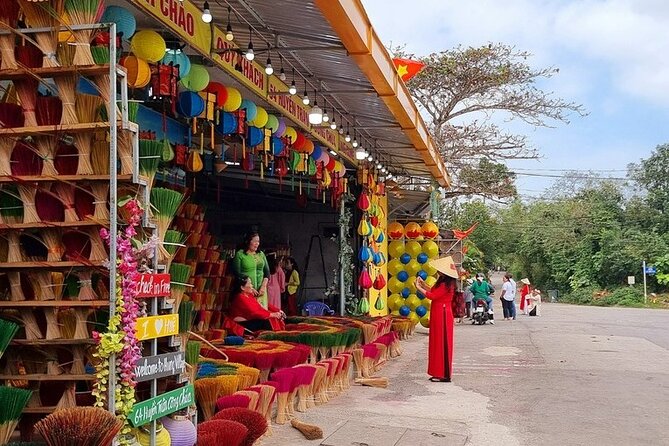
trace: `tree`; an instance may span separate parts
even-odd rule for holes
[[[537,158],[538,152],[530,143],[525,135],[516,134],[503,130],[496,121],[507,118],[520,120],[535,127],[548,127],[557,122],[567,123],[571,112],[584,117],[585,113],[581,105],[564,101],[537,87],[537,82],[558,73],[558,69],[553,67],[534,69],[526,62],[531,53],[516,50],[513,46],[502,44],[492,44],[478,48],[461,47],[417,58],[425,64],[425,69],[408,82],[408,87],[412,95],[430,118],[429,129],[451,173],[455,187],[452,195],[478,195],[490,198],[512,196],[515,191],[501,181],[487,181],[472,174],[472,169],[484,160],[488,163],[483,167],[502,170],[495,165],[507,160]],[[416,58],[399,48],[394,51],[398,57]],[[508,174],[505,180],[512,180]]]
[[[664,144],[658,146],[648,159],[643,159],[637,164],[630,164],[628,167],[629,175],[646,193],[646,201],[649,206],[657,212],[656,217],[653,222],[656,229],[662,232],[669,232],[669,144]]]

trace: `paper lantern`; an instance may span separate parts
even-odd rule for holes
[[[330,158],[329,162],[325,166],[327,170],[331,172],[333,171],[335,166],[335,162],[336,162],[334,158]]]
[[[315,146],[313,142],[309,139],[306,139],[304,144],[302,148],[302,152],[310,155],[314,150]],[[334,169],[335,168],[331,169],[334,170]]]
[[[246,122],[248,123],[252,122],[255,118],[257,114],[257,107],[255,103],[247,99],[243,99],[241,104],[239,108],[246,111]]]
[[[421,234],[421,227],[418,223],[414,222],[411,222],[406,225],[405,230],[405,234],[407,238],[412,239],[417,239]]]
[[[281,155],[284,150],[285,147],[283,142],[280,138],[273,136],[272,135],[271,141],[272,149],[272,153],[276,156],[277,156]]]
[[[146,61],[132,55],[124,57],[119,61],[120,65],[127,69],[127,78],[129,86],[133,88],[142,88],[148,85],[151,79],[151,71],[150,67]]]
[[[401,239],[404,235],[404,229],[403,225],[396,221],[394,221],[388,224],[388,235],[391,240],[397,240]]]
[[[263,107],[257,106],[257,112],[256,116],[250,124],[254,126],[259,128],[263,128],[266,126],[268,119],[269,116],[267,112]]]
[[[433,222],[429,221],[425,223],[424,223],[421,229],[422,235],[428,239],[432,239],[436,238],[439,234],[439,229],[437,225]]]
[[[126,8],[119,6],[113,6],[113,5],[106,8],[100,20],[100,23],[115,23],[116,25],[117,34],[121,34],[124,40],[130,40],[135,33],[136,29],[136,20],[133,14]]]
[[[359,260],[364,263],[368,263],[370,261],[372,254],[371,250],[368,247],[364,246],[359,250]]]
[[[235,133],[237,129],[237,119],[234,114],[225,112],[223,112],[219,118],[219,122],[216,126],[216,130],[218,134],[225,135]]]
[[[293,127],[287,126],[284,133],[284,136],[289,139],[290,143],[293,145],[297,138],[297,132]]]
[[[210,77],[209,73],[205,67],[201,65],[197,64],[192,64],[191,68],[187,76],[181,79],[180,84],[185,88],[191,91],[198,92],[204,90],[208,86],[210,81]]]
[[[189,118],[198,116],[204,111],[205,107],[205,101],[200,95],[195,92],[186,91],[179,94],[178,100],[177,107],[178,112],[182,115]]]
[[[131,52],[135,54],[138,58],[143,59],[150,63],[155,63],[161,60],[165,56],[166,50],[166,43],[163,37],[155,31],[151,30],[140,30],[133,35],[131,42]]]
[[[218,82],[210,81],[204,91],[209,93],[213,93],[216,97],[216,104],[219,108],[223,108],[227,100],[228,96],[228,91],[226,87],[222,84]]]
[[[191,421],[185,417],[180,417],[173,419],[169,417],[165,417],[161,419],[164,428],[169,432],[171,440],[171,446],[193,446],[197,441],[197,429]]]
[[[388,247],[388,251],[389,255],[393,258],[399,258],[404,252],[404,243],[401,241],[396,241],[398,240],[391,242]]]
[[[310,155],[314,160],[318,160],[320,157],[322,153],[322,150],[320,146],[319,145],[315,145],[313,150]]]
[[[392,259],[388,264],[388,265],[387,269],[389,274],[394,275],[398,275],[398,273],[404,269],[404,265],[397,259]]]
[[[405,252],[409,254],[412,258],[416,258],[422,251],[421,250],[421,245],[417,242],[413,240],[410,241],[405,244]]]
[[[284,137],[285,135],[286,129],[287,127],[284,118],[278,118],[278,127],[274,133],[274,136],[280,137]]]
[[[301,152],[303,147],[306,140],[305,136],[300,132],[296,132],[295,139],[294,139],[292,144],[294,149]]]
[[[340,177],[344,175],[346,171],[345,165],[341,162],[340,161],[336,161],[334,170]]]
[[[178,66],[179,70],[179,77],[182,78],[187,77],[189,73],[191,68],[191,63],[189,58],[183,51],[179,50],[168,50],[165,54],[161,61],[162,64],[167,65],[171,64],[174,66]]]
[[[268,117],[267,122],[265,125],[266,128],[270,130],[273,134],[278,130],[279,126],[279,121],[277,117],[275,115],[269,114]],[[278,135],[273,135],[276,136],[280,136]]]
[[[253,127],[249,127],[248,131],[247,146],[254,147],[259,145],[263,142],[264,138],[264,133],[261,128]]]
[[[422,243],[422,252],[426,254],[427,255],[429,259],[434,259],[438,258],[439,254],[439,248],[436,242],[432,241],[433,240],[429,240]]]
[[[360,275],[358,282],[361,288],[365,289],[369,289],[372,287],[373,283],[369,274],[367,270],[367,268],[363,268],[363,269]]]
[[[226,87],[227,97],[224,103],[223,108],[225,112],[232,112],[237,110],[240,108],[242,101],[242,96],[240,92],[236,89],[232,87]]]

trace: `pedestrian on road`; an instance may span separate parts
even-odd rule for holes
[[[494,325],[493,300],[490,295],[494,293],[494,288],[484,279],[484,275],[481,273],[477,273],[476,277],[476,281],[469,287],[473,295],[473,306],[476,306],[476,302],[479,300],[485,300],[487,305],[489,316],[489,322]]]
[[[473,298],[473,294],[470,288],[474,281],[470,278],[466,280],[467,284],[467,285],[464,290],[465,303],[466,317],[467,319],[471,318],[471,310]]]
[[[511,274],[507,273],[503,278],[504,283],[503,284],[500,298],[502,302],[503,308],[504,320],[515,320],[516,316],[515,307],[515,283],[512,278]]]
[[[529,316],[540,316],[541,298],[541,293],[539,289],[535,289],[527,296],[528,300],[527,308]]]
[[[453,341],[454,322],[452,304],[456,290],[456,280],[458,276],[457,268],[451,256],[448,256],[429,262],[440,274],[434,286],[430,288],[424,280],[419,277],[416,280],[416,287],[426,298],[431,300],[430,323],[428,358],[428,373],[432,382],[450,382],[452,377]]]
[[[523,285],[520,292],[520,309],[523,313],[523,314],[527,315],[528,313],[526,309],[527,308],[527,304],[526,300],[529,295],[531,291],[530,287],[531,283],[528,278],[524,278],[520,280]]]

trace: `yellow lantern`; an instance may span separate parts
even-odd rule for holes
[[[422,234],[425,238],[432,239],[436,238],[439,234],[439,229],[437,225],[433,222],[431,221],[427,221],[429,222],[424,223],[421,230]]]
[[[289,138],[290,142],[293,143],[295,142],[297,138],[297,134],[296,130],[292,127],[286,127],[286,129],[284,135],[285,137]]]
[[[126,68],[128,84],[133,88],[142,88],[149,84],[151,77],[151,69],[146,61],[135,56],[130,55],[122,58],[119,64]]]
[[[250,124],[255,127],[261,128],[265,127],[268,121],[269,117],[268,113],[267,112],[263,107],[257,106],[257,112],[256,116],[252,122]]]
[[[223,110],[226,112],[233,112],[239,109],[241,105],[242,101],[242,96],[240,92],[236,89],[232,87],[227,87],[226,85],[227,97],[223,106]]]
[[[163,37],[157,32],[150,30],[143,30],[136,32],[131,41],[131,51],[139,58],[151,63],[155,63],[161,60],[165,56],[166,50],[166,43]]]
[[[391,240],[397,240],[401,239],[404,235],[404,228],[402,224],[396,221],[395,221],[388,224],[388,234]]]

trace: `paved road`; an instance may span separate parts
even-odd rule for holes
[[[494,326],[475,326],[464,324],[456,327],[455,374],[454,384],[427,383],[425,372],[427,333],[419,332],[404,344],[406,354],[384,368],[379,375],[390,377],[391,384],[388,389],[354,388],[330,402],[303,415],[302,420],[323,426],[326,434],[325,445],[481,445],[669,445],[669,311],[636,309],[583,307],[545,303],[541,318],[520,317],[515,321],[500,321]],[[287,445],[318,444],[301,440],[299,434],[287,426],[274,426],[275,435],[266,439],[263,444]]]

